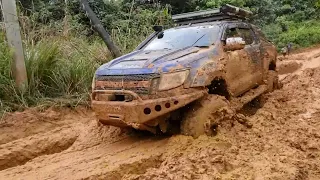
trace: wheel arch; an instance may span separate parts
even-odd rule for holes
[[[277,65],[276,66],[276,61],[270,61],[268,70],[271,70],[276,71]]]
[[[227,99],[230,99],[231,93],[229,91],[227,82],[224,77],[220,76],[216,76],[207,87],[209,90],[209,94],[213,94],[223,96]]]

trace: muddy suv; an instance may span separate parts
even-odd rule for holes
[[[161,26],[154,26],[155,32],[138,46],[136,50],[101,66],[96,72],[93,83],[92,106],[100,123],[120,127],[132,127],[136,129],[149,131],[155,133],[159,129],[163,132],[167,132],[172,122],[180,122],[182,134],[196,136],[211,132],[216,116],[211,115],[228,105],[234,111],[241,109],[243,105],[272,90],[278,86],[278,77],[276,71],[276,63],[277,55],[275,46],[267,40],[260,30],[245,20],[252,13],[233,6],[227,5],[219,9],[181,14],[172,17],[176,26],[170,29],[163,30]]]

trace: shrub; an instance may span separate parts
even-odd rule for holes
[[[320,43],[320,22],[316,21],[307,21],[298,23],[294,22],[287,22],[288,26],[288,31],[283,33],[279,24],[274,24],[266,26],[263,28],[265,32],[267,37],[271,39],[274,43],[275,42],[279,49],[280,48],[285,46],[289,43],[294,43],[292,44],[296,47],[295,48],[303,47],[307,47],[316,44]]]
[[[97,51],[102,45],[98,43],[92,44],[82,40],[76,39],[71,39],[67,42],[60,39],[52,39],[42,40],[35,45],[27,44],[25,50],[26,63],[28,78],[28,87],[25,92],[21,92],[16,88],[10,72],[10,64],[12,57],[10,52],[3,38],[0,44],[1,49],[0,54],[0,109],[8,111],[11,110],[19,110],[31,106],[43,105],[44,103],[47,106],[56,104],[63,105],[73,105],[81,103],[87,103],[88,101],[91,84],[94,73],[100,62],[105,61],[108,57],[107,55],[102,61],[101,59],[97,60],[97,56],[93,53]],[[83,47],[87,47],[87,49],[80,49]]]

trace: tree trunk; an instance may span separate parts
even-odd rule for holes
[[[14,0],[3,0],[0,4],[3,15],[5,26],[7,40],[9,45],[13,50],[12,69],[13,76],[14,76],[17,87],[23,92],[27,89],[28,83],[28,81],[26,67],[25,63],[23,47],[21,38],[20,29],[16,7],[16,1]]]
[[[118,48],[113,42],[110,36],[106,30],[104,28],[100,21],[90,7],[88,1],[86,0],[81,0],[81,5],[86,14],[90,20],[90,21],[94,28],[98,33],[99,35],[104,41],[108,48],[112,54],[114,58],[119,57],[121,54],[120,50]]]
[[[65,7],[64,12],[65,10],[65,16],[63,20],[64,27],[63,28],[63,35],[64,37],[68,37],[70,28],[69,25],[69,19],[70,15],[69,17],[68,4],[68,0],[65,0]]]

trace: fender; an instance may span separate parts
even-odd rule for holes
[[[225,67],[227,58],[224,56],[226,56],[223,50],[222,44],[218,44],[218,47],[214,48],[212,53],[210,53],[208,57],[200,61],[202,62],[202,63],[200,67],[191,71],[190,73],[193,78],[190,83],[190,87],[205,87],[211,85],[211,82],[215,79],[220,78],[225,79]]]

